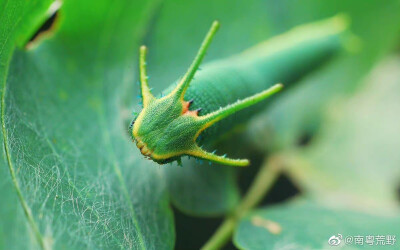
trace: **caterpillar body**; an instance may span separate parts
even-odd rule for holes
[[[185,155],[207,160],[225,165],[238,166],[247,166],[250,162],[246,159],[232,159],[203,150],[199,145],[210,143],[237,124],[245,121],[265,107],[265,103],[257,104],[281,89],[283,85],[275,83],[282,82],[289,85],[301,76],[312,70],[343,46],[343,35],[347,25],[346,20],[340,15],[327,20],[312,24],[303,25],[227,59],[206,64],[201,71],[197,71],[209,45],[219,26],[217,20],[213,23],[193,62],[184,76],[179,80],[177,86],[173,85],[165,91],[169,94],[160,98],[154,97],[148,87],[145,62],[147,49],[144,45],[140,49],[140,69],[141,93],[143,104],[143,109],[132,123],[131,130],[132,136],[141,152],[145,156],[160,164],[176,161],[180,162],[180,158]],[[237,111],[253,106],[242,113]]]

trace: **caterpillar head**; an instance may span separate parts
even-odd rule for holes
[[[275,93],[281,89],[282,85],[278,84],[269,89],[208,114],[201,116],[198,115],[198,110],[190,111],[190,105],[193,101],[185,101],[184,96],[187,89],[204,56],[209,45],[213,37],[219,26],[219,22],[215,21],[202,44],[193,62],[184,76],[173,91],[166,96],[157,99],[151,93],[147,83],[146,66],[146,61],[145,59],[147,50],[145,46],[140,47],[140,70],[141,92],[143,104],[143,109],[132,124],[132,135],[138,147],[143,155],[158,163],[162,164],[174,161],[179,161],[182,156],[187,155],[226,165],[239,166],[247,166],[250,162],[246,159],[232,159],[217,155],[206,151],[197,145],[196,140],[201,132],[215,123],[240,110],[256,103]]]

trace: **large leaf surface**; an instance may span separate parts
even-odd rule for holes
[[[339,210],[335,208],[325,207],[314,203],[303,201],[297,201],[286,204],[258,210],[251,213],[241,221],[234,235],[234,242],[237,247],[241,249],[255,249],[334,249],[342,247],[349,249],[365,248],[370,249],[375,249],[380,247],[390,249],[396,249],[398,245],[397,239],[400,237],[400,229],[398,226],[400,222],[400,217],[381,216],[361,213],[349,210]],[[336,246],[330,246],[328,240],[333,236],[340,237],[341,234],[340,244]],[[394,236],[396,240],[387,240],[387,236]],[[367,236],[371,237],[367,241]],[[335,243],[332,238],[331,242]],[[348,240],[346,245],[346,237]]]
[[[157,165],[143,159],[130,141],[121,113],[121,98],[126,86],[133,84],[136,54],[151,16],[158,5],[157,1],[66,1],[60,12],[60,27],[55,36],[43,42],[36,48],[30,51],[16,50],[12,59],[7,80],[2,79],[2,124],[5,149],[5,161],[0,170],[2,194],[0,244],[6,248],[46,247],[65,248],[103,248],[172,249],[174,242],[173,223],[161,170]],[[12,18],[21,17],[17,14]]]
[[[50,6],[50,1],[44,1],[40,2],[36,1],[27,2],[21,1],[13,1],[1,0],[0,6],[0,82],[2,87],[5,83],[12,54],[15,44],[22,42],[19,38],[23,34],[28,33],[32,31],[33,26],[38,24],[33,20],[39,20],[45,17],[45,10]],[[14,226],[18,224],[28,225],[23,213],[10,177],[10,173],[6,167],[6,156],[2,154],[4,160],[1,164],[0,175],[0,184],[2,199],[2,204],[0,207],[1,220],[0,218],[0,248],[10,247],[19,248],[27,248],[30,246],[37,246],[37,242],[33,237],[30,241],[31,235],[25,226]],[[3,146],[3,135],[0,140]],[[26,239],[24,241],[20,240],[22,238]],[[31,25],[26,25],[30,22]]]

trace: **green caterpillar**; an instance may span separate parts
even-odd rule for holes
[[[221,164],[235,166],[247,166],[250,162],[246,159],[232,159],[203,150],[199,145],[210,142],[239,123],[243,123],[265,106],[256,104],[282,89],[283,85],[275,82],[284,82],[288,85],[323,62],[343,45],[343,34],[347,24],[344,18],[340,16],[335,17],[321,22],[301,26],[228,59],[214,62],[206,65],[202,71],[196,72],[219,26],[217,20],[213,23],[189,69],[177,85],[167,89],[169,94],[158,99],[152,95],[148,86],[146,71],[146,54],[147,50],[145,46],[140,47],[140,84],[143,109],[131,124],[131,134],[142,154],[160,164],[176,161],[180,162],[181,157],[185,155],[207,160]],[[254,106],[246,112],[237,112],[249,106]]]

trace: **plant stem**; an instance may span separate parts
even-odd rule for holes
[[[201,249],[204,250],[210,250],[219,249],[226,244],[229,240],[232,234],[234,229],[237,222],[237,219],[233,216],[228,216],[223,222],[212,236]]]
[[[215,250],[220,249],[228,242],[231,237],[236,226],[240,218],[246,214],[247,212],[258,204],[266,194],[271,187],[275,182],[281,170],[280,157],[273,157],[265,161],[256,176],[245,196],[240,203],[235,209],[232,214],[228,216],[202,248],[202,250]]]

